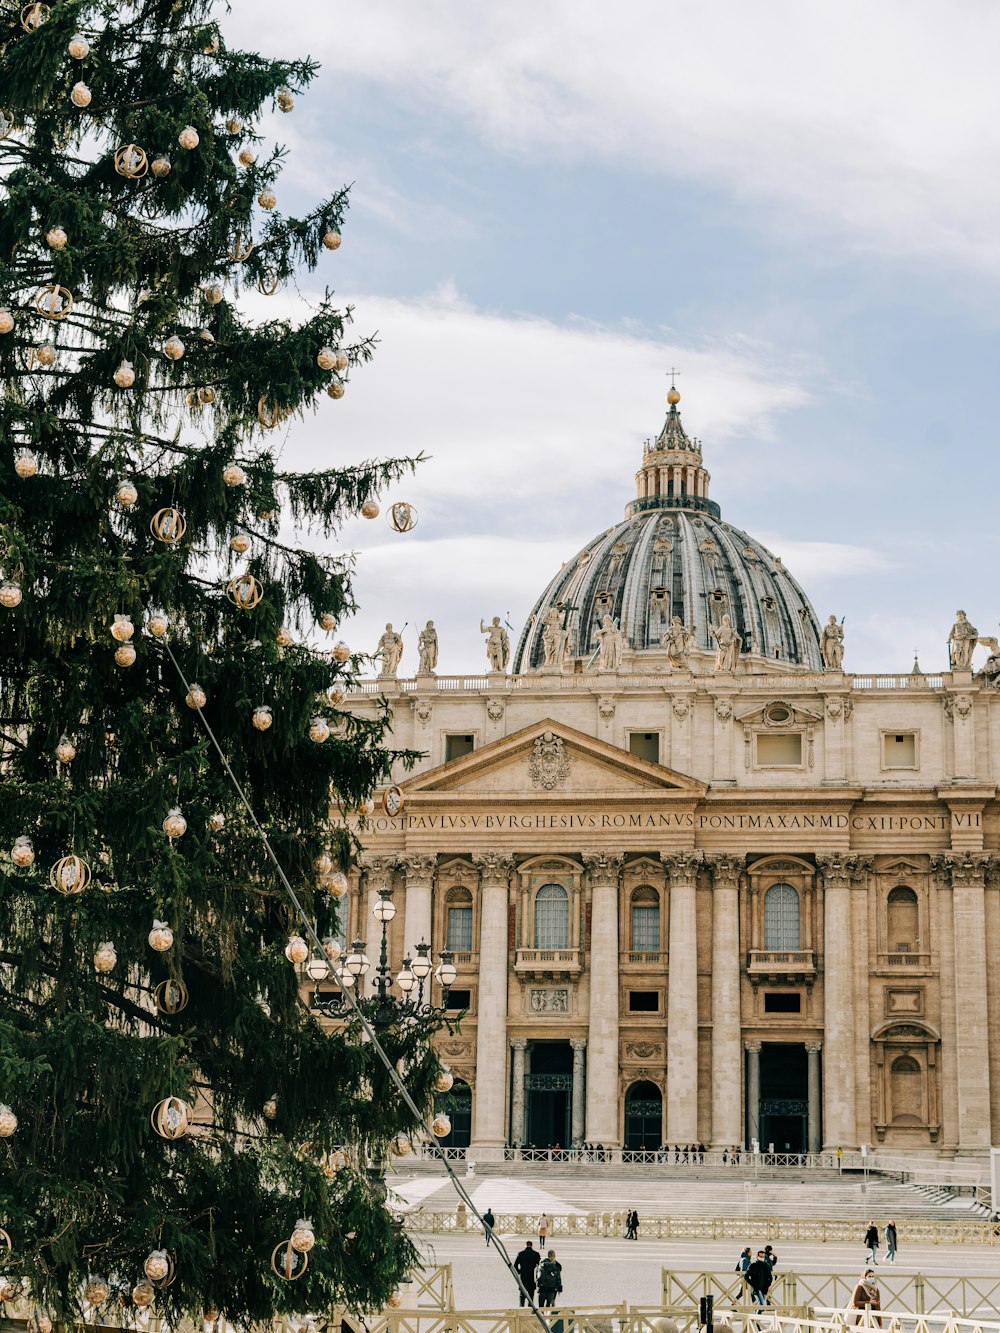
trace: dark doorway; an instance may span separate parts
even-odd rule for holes
[[[456,1081],[448,1093],[438,1095],[435,1099],[435,1112],[445,1112],[450,1118],[452,1127],[450,1134],[437,1140],[441,1147],[467,1148],[471,1141],[472,1093],[468,1085],[461,1081]]]
[[[528,1071],[525,1076],[526,1136],[527,1145],[537,1148],[568,1147],[570,1143],[573,1053],[568,1041],[530,1042],[527,1054]]]
[[[806,1046],[800,1043],[764,1043],[760,1055],[761,1096],[760,1105],[760,1146],[766,1152],[773,1143],[775,1153],[804,1153],[807,1149],[808,1109],[808,1072]]]
[[[626,1092],[625,1107],[625,1148],[631,1150],[659,1150],[662,1145],[662,1095],[656,1085],[648,1081],[640,1081],[631,1085]]]

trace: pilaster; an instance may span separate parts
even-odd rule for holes
[[[713,883],[712,910],[712,1039],[711,1047],[712,1097],[711,1145],[716,1148],[730,1147],[742,1141],[741,1092],[742,1083],[739,916],[739,878],[744,858],[730,855],[717,855],[704,858],[711,870]]]
[[[502,1149],[506,1140],[505,1127],[507,1072],[505,1060],[509,965],[507,927],[507,912],[510,877],[514,867],[514,857],[494,852],[483,852],[472,858],[480,877],[480,919],[476,1046],[477,1080],[472,1148],[474,1157],[502,1157]],[[523,1055],[521,1088],[523,1104]]]
[[[592,892],[591,940],[589,959],[590,979],[589,1012],[589,1075],[587,1079],[586,1118],[587,1137],[592,1141],[615,1144],[619,1141],[618,1109],[619,1059],[619,1001],[618,884],[623,855],[596,852],[582,854],[590,876]]]
[[[701,851],[680,851],[663,856],[670,882],[669,901],[669,944],[667,1026],[667,1142],[698,1142],[698,1026],[696,884],[703,857]]]
[[[831,1150],[857,1147],[855,1054],[856,1034],[851,885],[859,863],[858,856],[834,853],[816,856],[824,881],[824,1028],[826,1052],[825,1062],[823,1132],[826,1145]],[[868,1035],[866,1030],[864,1045],[867,1054]]]

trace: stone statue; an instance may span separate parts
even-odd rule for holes
[[[994,688],[1000,687],[1000,643],[996,637],[985,637],[978,640],[979,645],[989,648],[989,655],[982,669],[982,673],[988,684]]]
[[[379,676],[388,677],[396,677],[403,651],[403,640],[400,634],[395,632],[391,623],[387,623],[384,632],[379,641],[374,656],[380,658],[382,664]]]
[[[970,670],[972,654],[978,639],[978,631],[968,620],[964,610],[957,610],[956,621],[952,627],[948,639],[950,654],[950,665],[953,670]]]
[[[602,617],[601,626],[595,634],[599,647],[599,670],[615,672],[620,671],[625,638],[615,619],[607,614]]]
[[[480,632],[487,636],[485,647],[487,656],[491,670],[498,671],[505,671],[509,660],[510,650],[510,641],[506,630],[501,624],[499,616],[494,616],[489,627],[481,620]]]
[[[693,633],[685,627],[679,617],[674,616],[662,637],[661,644],[667,649],[669,662],[672,668],[689,670],[689,657],[694,638]]]
[[[732,626],[729,614],[724,614],[719,627],[710,626],[710,633],[717,645],[715,667],[716,672],[735,673],[742,645],[742,638]]]
[[[842,624],[838,624],[835,616],[831,615],[822,631],[820,645],[825,669],[829,671],[839,671],[842,667],[844,651],[844,632]]]
[[[428,620],[424,629],[419,632],[418,643],[419,662],[418,669],[419,674],[429,674],[433,672],[438,662],[438,636],[432,620]]]
[[[542,638],[544,654],[544,662],[546,666],[560,666],[566,656],[568,633],[562,622],[562,614],[559,609],[552,607],[543,616],[544,628]]]

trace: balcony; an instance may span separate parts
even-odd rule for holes
[[[907,950],[903,951],[882,952],[878,954],[878,967],[883,968],[925,968],[930,966],[930,954]]]
[[[813,950],[752,950],[748,953],[747,964],[747,972],[752,982],[769,981],[775,982],[786,981],[803,981],[812,982],[815,977],[815,955]]]
[[[453,962],[456,968],[461,972],[478,970],[478,952],[463,950],[453,950]]]
[[[620,968],[645,969],[649,968],[662,970],[666,967],[667,955],[666,951],[652,950],[632,950],[622,952],[620,958]]]
[[[576,975],[581,971],[580,949],[518,949],[515,958],[515,972],[530,979],[536,977],[567,977]]]

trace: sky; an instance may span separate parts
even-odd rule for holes
[[[820,617],[845,617],[846,670],[881,673],[946,667],[948,630],[961,606],[983,635],[997,634],[996,393],[1000,323],[1000,89],[995,70],[1000,11],[986,0],[916,1],[622,0],[611,8],[594,0],[431,0],[312,6],[301,24],[271,0],[233,0],[226,40],[271,55],[312,56],[323,68],[292,114],[268,116],[258,129],[289,148],[278,207],[292,213],[345,183],[354,183],[341,246],[293,291],[258,300],[261,313],[300,314],[325,284],[354,309],[355,331],[379,336],[375,360],[351,374],[344,398],[289,426],[282,457],[294,467],[424,453],[417,474],[385,495],[417,506],[418,527],[399,536],[380,518],[349,522],[336,549],[356,551],[359,612],[340,632],[355,652],[372,652],[386,621],[404,627],[403,675],[416,670],[416,628],[432,617],[440,631],[440,675],[485,671],[480,619],[500,613],[518,632],[539,593],[565,560],[624,515],[645,438],[661,429],[669,369],[676,366],[685,428],[700,439],[723,517],[762,540],[804,585]]]

